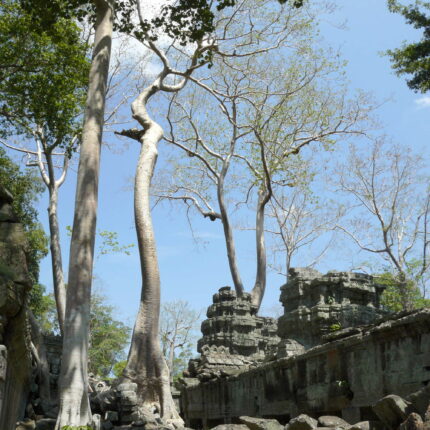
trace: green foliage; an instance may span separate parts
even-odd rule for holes
[[[381,298],[381,305],[386,309],[390,311],[397,312],[404,310],[404,305],[405,301],[410,303],[412,309],[418,309],[430,306],[430,300],[423,297],[422,293],[414,280],[409,279],[403,283],[400,281],[398,276],[387,271],[378,276],[378,283],[386,287]]]
[[[10,159],[3,148],[0,148],[0,183],[8,189],[12,194],[14,198],[12,205],[15,213],[20,221],[23,225],[29,244],[28,259],[29,271],[34,283],[37,283],[39,272],[39,263],[42,258],[47,255],[48,249],[48,239],[42,227],[37,219],[37,212],[34,205],[44,188],[40,179],[30,170],[22,171],[19,166]]]
[[[114,253],[125,253],[126,255],[130,255],[130,249],[134,247],[134,244],[123,245],[119,243],[118,237],[118,233],[112,231],[102,230],[104,231],[99,231],[99,235],[102,241],[99,247],[99,255],[104,255]]]
[[[412,89],[423,93],[430,90],[430,2],[420,1],[415,1],[415,3],[407,6],[402,5],[396,0],[388,0],[389,9],[393,12],[399,13],[405,17],[407,23],[411,25],[416,29],[423,29],[423,34],[422,38],[419,42],[411,43],[404,42],[401,48],[387,51],[387,54],[391,57],[392,65],[398,75],[413,75],[407,82],[408,86]]]
[[[338,331],[342,329],[342,325],[338,322],[335,323],[330,325],[329,328],[330,332],[333,332]]]
[[[46,287],[38,283],[32,287],[29,296],[29,306],[39,324],[40,329],[44,333],[59,333],[59,327],[58,323],[55,299],[53,294],[46,294]]]
[[[38,131],[39,135],[43,134],[45,141],[50,148],[57,146],[67,147],[73,136],[80,133],[81,121],[79,117],[84,105],[89,69],[89,62],[86,56],[89,47],[80,41],[80,30],[71,20],[59,19],[49,27],[49,31],[37,23],[33,22],[30,15],[25,13],[16,0],[5,0],[0,7],[0,115],[4,132],[19,134],[29,137]]]
[[[127,360],[122,360],[115,363],[112,368],[112,372],[116,378],[117,378],[121,377],[124,370],[127,364]]]
[[[114,319],[115,310],[114,306],[108,305],[104,296],[99,294],[93,294],[91,301],[90,326],[89,370],[91,373],[107,378],[116,362],[124,360],[124,349],[129,340],[131,329],[122,322]]]

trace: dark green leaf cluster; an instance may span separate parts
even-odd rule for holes
[[[33,20],[32,16],[26,13],[16,0],[4,0],[0,6],[0,119],[3,133],[20,134],[30,137],[38,127],[42,130],[47,146],[67,146],[73,136],[79,133],[81,121],[79,117],[84,107],[89,69],[88,46],[80,41],[80,31],[74,22],[65,18],[61,18],[49,25]]]
[[[23,225],[29,244],[28,259],[29,271],[34,283],[37,283],[39,272],[39,263],[42,258],[47,255],[48,249],[48,239],[44,231],[37,218],[37,212],[34,205],[44,188],[42,183],[32,170],[22,171],[6,154],[4,149],[0,147],[0,183],[8,189],[14,197],[13,206],[14,211],[20,221]]]
[[[413,26],[414,28],[423,30],[423,38],[418,42],[408,44],[404,42],[403,47],[387,51],[388,55],[391,57],[392,65],[398,75],[413,75],[407,82],[408,86],[415,91],[424,93],[430,89],[430,3],[418,1],[413,5],[405,6],[401,5],[395,0],[389,0],[389,7],[391,11],[399,13],[405,17],[407,23]]]
[[[115,308],[107,304],[104,296],[97,294],[93,294],[91,301],[90,332],[89,365],[89,371],[102,377],[107,377],[110,373],[115,363],[124,359],[124,349],[129,341],[130,332],[130,328],[122,322],[114,319]]]

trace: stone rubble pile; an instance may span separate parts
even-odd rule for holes
[[[268,419],[243,416],[239,418],[241,424],[221,424],[210,430],[430,430],[430,384],[404,399],[396,395],[387,395],[374,404],[372,408],[377,419],[357,422],[352,424],[339,417],[326,415],[321,416],[316,419],[305,414],[301,414],[293,418],[284,426],[275,419]]]

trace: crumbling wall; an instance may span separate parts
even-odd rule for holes
[[[22,226],[14,214],[11,206],[13,199],[9,192],[0,185],[0,429],[5,430],[15,429],[15,422],[23,417],[31,379],[31,357],[29,345],[29,329],[25,307],[27,293],[32,286],[27,267],[27,256],[28,246]]]
[[[370,326],[341,330],[327,336],[325,343],[310,349],[301,354],[279,359],[239,373],[233,376],[227,376],[184,388],[181,397],[182,411],[189,426],[209,428],[221,423],[237,422],[238,417],[243,415],[275,418],[284,423],[294,416],[304,413],[317,417],[323,414],[338,415],[351,422],[375,418],[370,406],[386,394],[396,394],[404,397],[430,383],[430,309],[424,309]]]

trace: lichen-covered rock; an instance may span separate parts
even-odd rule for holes
[[[404,421],[405,421],[411,411],[411,403],[396,395],[388,395],[379,400],[373,407],[373,410],[380,420],[384,424],[390,429],[396,429]]]
[[[250,417],[246,416],[242,416],[238,419],[244,424],[251,430],[282,430],[284,427],[275,419],[269,419]]]
[[[305,414],[302,414],[298,416],[289,421],[289,423],[285,426],[285,430],[312,430],[317,428],[318,426],[318,422],[317,420],[312,418]]]
[[[322,416],[318,418],[318,423],[320,427],[336,428],[343,429],[350,427],[350,426],[351,425],[341,418],[336,416]]]

